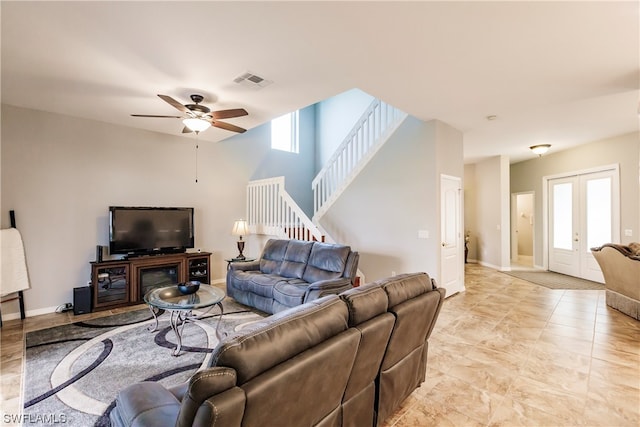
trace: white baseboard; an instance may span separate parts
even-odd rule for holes
[[[481,266],[486,267],[492,268],[495,270],[501,271],[502,269],[503,268],[493,264],[483,261],[477,261]]]
[[[55,306],[49,307],[39,309],[31,310],[25,310],[25,317],[31,317],[40,315],[45,314],[54,313],[59,306]],[[6,314],[3,310],[2,315],[2,320],[4,321],[20,319],[20,313],[19,311],[7,313]]]

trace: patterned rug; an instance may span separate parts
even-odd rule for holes
[[[110,426],[109,417],[117,392],[128,385],[139,381],[157,381],[166,386],[176,385],[186,381],[197,370],[207,366],[213,348],[219,343],[215,332],[220,310],[214,307],[202,320],[186,324],[183,333],[181,354],[177,357],[170,355],[176,346],[174,334],[169,326],[169,313],[159,315],[159,328],[157,332],[149,332],[148,328],[154,324],[150,310],[144,309],[28,333],[26,337],[25,394],[24,412],[27,419],[34,420],[40,419],[57,420],[71,426]],[[262,319],[264,315],[239,304],[230,299],[224,299],[224,314],[220,320],[220,332],[234,332]]]
[[[603,284],[575,277],[548,271],[539,272],[527,271],[510,271],[503,273],[517,278],[552,289],[585,290],[604,290],[605,288]]]

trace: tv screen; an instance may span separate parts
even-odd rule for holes
[[[111,206],[109,210],[110,215],[110,230],[109,237],[111,254],[138,254],[184,252],[187,248],[194,248],[193,208],[169,207],[117,207]]]

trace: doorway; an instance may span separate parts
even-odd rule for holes
[[[534,242],[535,230],[534,209],[535,203],[534,192],[512,193],[511,208],[511,223],[512,227],[511,234],[511,260],[512,268],[533,268],[535,264],[534,255]]]
[[[590,249],[606,243],[619,242],[619,174],[617,166],[598,170],[582,172],[571,175],[547,179],[548,211],[548,228],[547,233],[548,249],[548,269],[552,271],[603,283],[604,279],[598,264],[595,260]]]

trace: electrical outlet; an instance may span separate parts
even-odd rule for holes
[[[68,302],[69,303],[66,303],[63,310],[66,311],[72,310],[73,308],[73,304]]]

